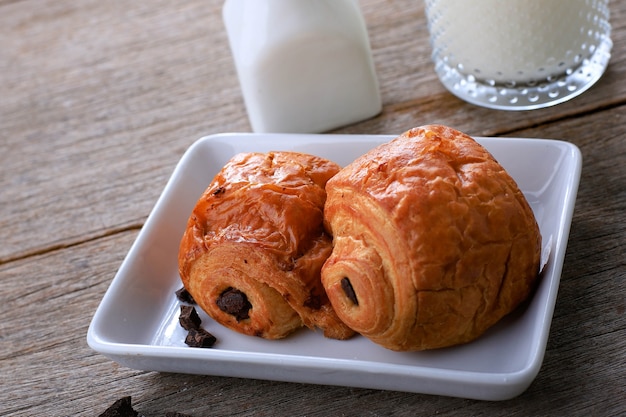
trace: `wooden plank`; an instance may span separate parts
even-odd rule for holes
[[[221,21],[221,1],[176,3],[164,1],[147,3],[122,1],[92,2],[23,1],[1,5],[0,70],[4,77],[0,87],[0,130],[2,137],[0,197],[1,262],[141,225],[152,207],[180,156],[193,141],[206,134],[250,130]],[[368,23],[385,106],[381,116],[337,131],[344,133],[399,133],[416,125],[437,122],[451,125],[473,135],[496,135],[545,122],[601,110],[624,102],[626,94],[624,54],[618,50],[609,70],[596,87],[574,101],[540,112],[510,113],[483,109],[461,102],[446,92],[436,79],[432,69],[422,3],[404,1],[389,5],[379,0],[367,0],[361,4]],[[623,25],[614,27],[613,35],[616,45],[625,40],[626,29]],[[625,4],[612,2],[612,11],[618,18],[624,15]]]
[[[620,46],[626,41],[626,2],[611,2],[614,54],[609,69],[597,85],[574,101],[538,112],[509,113],[478,108],[452,97],[437,81],[431,63],[422,1],[359,0],[368,25],[384,103],[381,116],[336,131],[343,133],[399,133],[415,125],[438,122],[450,125],[474,135],[498,135],[565,139],[579,145],[583,154],[583,172],[561,284],[544,365],[537,379],[523,396],[510,401],[493,403],[383,391],[136,371],[125,368],[88,349],[85,338],[90,318],[182,153],[196,138],[211,133],[250,130],[220,16],[221,0],[178,2],[159,0],[150,2],[102,1],[0,0],[0,234],[0,358],[4,377],[0,381],[0,414],[21,416],[42,415],[97,415],[120,396],[132,395],[136,409],[148,417],[175,410],[195,415],[444,415],[625,415],[626,328],[624,279],[626,275],[626,156],[624,146],[626,104],[626,55]]]
[[[118,398],[131,394],[136,409],[146,416],[161,416],[167,411],[179,411],[195,415],[305,415],[314,416],[337,415],[380,415],[413,416],[417,412],[427,415],[457,416],[464,415],[618,415],[626,412],[623,396],[624,351],[626,347],[623,291],[615,291],[615,284],[623,275],[593,271],[593,264],[586,266],[585,260],[570,260],[566,267],[547,353],[540,375],[526,393],[513,400],[495,403],[394,392],[205,376],[196,376],[138,371],[125,368],[90,350],[85,340],[88,325],[116,270],[136,236],[136,232],[125,232],[76,246],[0,265],[1,295],[0,359],[3,369],[0,391],[2,413],[17,416],[48,415],[97,415]],[[575,234],[570,247],[578,253],[587,242]]]
[[[175,164],[187,147],[199,136],[227,128],[235,104],[229,98],[237,88],[228,55],[214,56],[213,44],[226,42],[221,27],[217,26],[218,2],[181,5],[167,2],[145,4],[122,2],[51,2],[45,4],[24,2],[4,6],[0,16],[3,33],[0,43],[0,72],[4,75],[0,88],[0,130],[2,138],[0,193],[0,228],[3,232],[0,261],[97,236],[142,223],[156,200]]]

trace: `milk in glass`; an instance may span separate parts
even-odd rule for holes
[[[593,59],[599,47],[610,50],[608,15],[608,0],[426,0],[426,10],[433,49],[433,55],[440,77],[450,75],[445,72],[453,71],[470,83],[476,82],[491,86],[500,85],[513,86],[523,84],[549,83],[574,72],[582,65]]]

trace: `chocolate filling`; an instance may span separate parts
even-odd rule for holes
[[[239,321],[249,318],[249,311],[252,307],[246,296],[246,294],[229,286],[224,292],[222,292],[216,301],[217,306],[224,312],[234,316]]]
[[[341,286],[347,298],[351,300],[352,301],[354,305],[358,306],[358,300],[355,292],[348,277],[344,277],[341,281]]]

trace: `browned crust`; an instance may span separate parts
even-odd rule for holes
[[[409,130],[394,140],[370,151],[342,170],[327,183],[328,196],[325,208],[325,220],[334,237],[334,248],[322,271],[322,280],[335,311],[346,324],[375,342],[393,350],[421,350],[455,345],[473,340],[514,309],[528,296],[538,275],[541,245],[539,229],[529,204],[513,179],[484,148],[467,135],[445,126],[430,125]],[[345,278],[349,279],[354,294],[346,294]]]
[[[184,285],[202,309],[218,322],[239,332],[271,339],[282,338],[303,325],[322,328],[328,337],[346,338],[353,334],[336,316],[326,296],[320,280],[320,269],[331,250],[331,240],[323,228],[323,207],[326,199],[325,184],[340,168],[335,164],[320,157],[294,152],[242,153],[231,159],[217,175],[194,207],[179,248],[179,271]],[[217,301],[229,289],[235,289],[243,293],[251,308],[243,314],[237,315],[220,308]]]

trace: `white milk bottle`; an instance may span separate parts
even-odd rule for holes
[[[564,101],[583,92],[599,79],[608,64],[611,49],[608,0],[426,0],[426,10],[437,73],[442,81],[452,92],[468,101],[488,107],[515,109],[538,108]]]
[[[381,100],[366,27],[356,0],[226,0],[223,9],[223,16],[247,111],[254,132],[312,133],[325,131],[372,117],[381,111]]]

